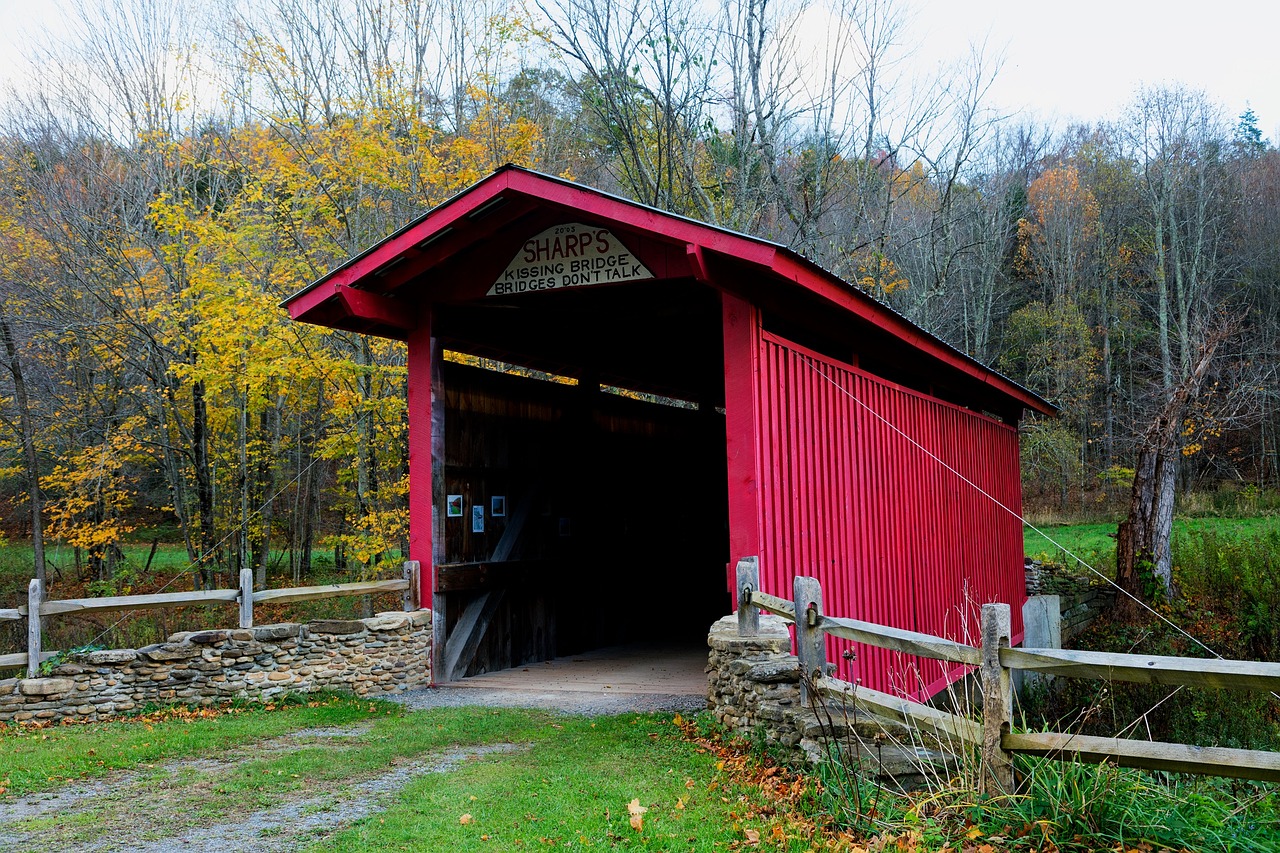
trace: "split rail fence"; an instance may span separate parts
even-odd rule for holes
[[[760,592],[757,558],[745,558],[737,566],[738,633],[749,637],[758,632],[760,611],[774,614],[795,625],[797,654],[800,660],[802,701],[809,702],[812,691],[932,734],[945,744],[959,741],[981,749],[985,790],[1014,790],[1013,754],[1022,754],[1089,763],[1109,762],[1128,767],[1280,782],[1280,753],[1091,736],[1058,732],[1013,732],[1013,669],[1064,677],[1208,688],[1280,692],[1280,663],[1125,654],[1044,648],[1010,648],[1011,614],[1009,604],[984,604],[981,613],[981,647],[976,647],[931,635],[824,614],[820,582],[811,577],[794,578],[793,601]],[[872,646],[975,668],[979,675],[983,696],[980,721],[827,676],[824,633]]]
[[[315,586],[254,590],[254,572],[250,569],[241,570],[239,588],[76,599],[46,600],[40,581],[31,579],[28,589],[28,604],[17,608],[0,608],[0,621],[27,619],[27,651],[15,654],[0,655],[0,670],[27,665],[28,678],[39,675],[41,663],[55,657],[59,653],[42,650],[42,624],[45,617],[61,615],[77,615],[198,605],[239,604],[239,627],[253,627],[253,605],[267,602],[278,603],[401,592],[404,611],[416,610],[420,599],[418,587],[419,564],[416,560],[404,563],[402,578]]]

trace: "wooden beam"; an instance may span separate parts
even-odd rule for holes
[[[874,646],[929,658],[976,666],[981,664],[981,650],[960,643],[926,634],[855,620],[827,616],[822,621],[822,629],[834,636]]]
[[[1127,681],[1141,683],[1227,689],[1241,689],[1259,691],[1280,691],[1280,663],[1144,655],[1053,649],[1011,649],[1001,650],[1000,662],[1007,667],[1069,677]]]
[[[428,540],[431,571],[431,598],[433,642],[432,683],[437,683],[436,673],[442,670],[448,635],[446,594],[436,592],[438,567],[447,562],[446,525],[447,478],[446,473],[446,387],[444,381],[443,343],[437,333],[439,316],[433,311],[428,329],[430,334],[426,342],[429,367],[427,394],[418,398],[427,404],[427,411],[418,413],[420,418],[424,413],[429,416],[427,437],[429,444],[428,491],[431,513],[431,532]],[[418,485],[420,496],[416,499],[420,504],[422,485]]]
[[[1003,748],[1010,752],[1092,763],[1110,762],[1121,766],[1161,771],[1182,772],[1274,782],[1280,782],[1280,753],[1215,747],[1198,747],[1179,744],[1086,736],[1062,733],[1008,733],[1003,736]]]
[[[768,557],[760,551],[761,540],[759,446],[759,337],[761,328],[759,310],[745,300],[726,292],[721,292],[722,306],[726,447],[727,460],[730,554],[751,554],[761,556],[761,570],[768,572]],[[731,588],[734,579],[726,577],[726,586]]]
[[[234,603],[238,601],[239,589],[217,590],[75,599],[45,601],[40,606],[40,615],[78,614],[159,608],[190,605],[207,605],[221,603]],[[21,607],[24,616],[30,607]]]
[[[759,586],[758,557],[751,556],[739,559],[736,569],[737,580],[734,596],[737,606],[738,635],[743,636],[757,636],[759,632],[759,608],[752,606],[751,601]]]
[[[429,568],[432,564],[434,526],[433,515],[433,422],[432,389],[434,365],[431,333],[432,313],[426,313],[420,319],[420,323],[407,337],[407,395],[408,445],[410,488],[409,495],[410,559]]]
[[[239,620],[239,628],[244,629],[253,627],[254,581],[253,570],[245,568],[240,570]]]
[[[781,617],[794,623],[796,616],[794,602],[770,594],[754,591],[751,597],[752,606]],[[829,616],[823,621],[831,621]]]
[[[515,553],[527,520],[531,513],[535,500],[535,490],[531,488],[520,498],[507,522],[503,533],[493,550],[491,560],[496,563],[508,562]]]
[[[972,720],[903,698],[824,676],[817,684],[818,692],[825,697],[840,699],[854,706],[863,708],[875,714],[916,728],[929,733],[943,742],[956,739],[969,743],[977,744],[982,742],[982,726]]]
[[[5,608],[0,610],[0,621],[13,620],[18,620],[24,618],[23,614],[18,608]]]
[[[812,681],[826,675],[825,636],[820,627],[823,609],[823,596],[819,581],[815,578],[797,575],[793,580],[793,590],[795,613],[795,640],[801,675],[800,688],[801,702],[807,707],[810,703]]]
[[[21,652],[12,654],[0,655],[0,669],[5,669],[29,666],[29,657],[27,652]],[[42,651],[40,654],[40,663],[55,658],[59,654],[56,652]]]
[[[444,681],[452,681],[464,676],[505,594],[505,587],[480,594],[465,609],[453,630],[443,655],[442,670]]]
[[[404,331],[412,331],[417,327],[416,312],[410,310],[403,302],[372,292],[339,285],[336,289],[338,298],[351,316],[376,324]]]
[[[403,566],[403,578],[407,585],[403,592],[402,607],[405,612],[412,612],[418,608],[419,595],[418,582],[420,571],[420,564],[416,561],[406,561]]]
[[[437,584],[435,592],[442,593],[450,593],[489,590],[497,587],[510,585],[527,577],[531,569],[543,565],[543,561],[510,561],[504,562],[484,561],[472,563],[446,565],[438,567],[436,575]]]
[[[409,588],[410,581],[401,578],[387,580],[265,590],[253,593],[253,603],[313,600],[340,597],[399,592]]]
[[[28,636],[27,651],[28,677],[33,678],[39,676],[39,667],[41,662],[42,630],[41,621],[42,603],[44,590],[42,581],[37,578],[32,578],[29,583],[28,596]]]
[[[981,791],[989,795],[1015,793],[1012,755],[1002,746],[1002,737],[1009,732],[1012,719],[1012,688],[1010,671],[1000,664],[1000,650],[1009,648],[1011,636],[1011,607],[1004,603],[982,604],[981,615],[982,642],[980,675],[983,698],[983,731]]]

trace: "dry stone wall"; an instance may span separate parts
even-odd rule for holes
[[[1116,594],[1114,589],[1103,582],[1070,572],[1054,564],[1026,558],[1025,562],[1026,580],[1026,591],[1029,596],[1051,594],[1060,596],[1061,614],[1061,640],[1065,643],[1087,629],[1098,617],[1112,606]]]
[[[358,620],[322,620],[301,624],[288,623],[250,628],[177,633],[166,642],[137,649],[120,649],[82,653],[53,668],[48,677],[0,680],[0,723],[105,718],[153,704],[211,705],[237,699],[266,701],[285,693],[305,693],[334,688],[361,696],[391,693],[430,683],[431,611],[410,612],[389,612]]]
[[[791,641],[786,622],[778,617],[761,613],[759,633],[752,637],[740,637],[736,615],[722,618],[713,625],[708,636],[708,707],[729,735],[748,740],[780,754],[793,763],[816,764],[826,759],[833,747],[859,761],[874,775],[896,778],[907,785],[919,779],[922,763],[941,758],[934,751],[917,748],[911,735],[903,726],[838,705],[807,707],[800,698],[800,668],[798,658],[791,653]]]

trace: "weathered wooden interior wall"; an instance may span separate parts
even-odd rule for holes
[[[442,593],[449,645],[468,608],[488,594],[489,621],[460,677],[644,638],[644,625],[656,619],[667,635],[684,629],[700,641],[711,621],[729,608],[722,570],[728,558],[724,482],[724,420],[712,406],[691,411],[603,393],[595,381],[573,386],[446,362],[443,373],[445,392],[445,494],[463,496],[463,516],[445,518],[443,564],[436,567],[436,591]],[[647,583],[680,583],[676,611],[656,615],[629,600],[628,591],[640,577]],[[484,532],[472,532],[473,506],[484,507]],[[505,497],[507,516],[492,516],[492,497]]]
[[[999,600],[1013,605],[1015,642],[1020,633],[1024,590],[1018,442],[1015,429],[999,421],[878,379],[858,369],[804,349],[766,331],[759,336],[757,452],[762,526],[760,530],[761,585],[764,591],[790,598],[792,578],[799,573],[820,578],[826,597],[826,612],[962,640],[977,637],[980,604]],[[930,696],[948,683],[940,664],[855,645],[856,660],[843,662],[841,654],[852,645],[829,637],[828,661],[840,661],[840,677],[878,690]],[[888,424],[892,424],[1012,511],[1006,511],[939,464]]]

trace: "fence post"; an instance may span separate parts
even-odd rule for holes
[[[39,579],[34,578],[29,582],[28,593],[28,678],[35,678],[39,676],[42,653],[42,631],[40,610],[43,599],[43,588]]]
[[[749,604],[749,594],[759,590],[759,581],[758,558],[754,556],[741,558],[737,564],[736,596],[737,604],[738,632],[739,636],[757,636],[759,631],[759,609]]]
[[[240,606],[239,621],[239,627],[243,629],[253,627],[253,606],[254,574],[252,569],[245,568],[240,571],[240,585],[239,602]]]
[[[809,703],[810,679],[825,675],[825,651],[824,632],[817,627],[821,619],[823,603],[820,583],[816,578],[797,576],[793,582],[793,594],[796,618],[796,644],[801,673],[801,699],[803,703]]]
[[[1062,649],[1061,618],[1061,598],[1057,595],[1037,595],[1028,597],[1022,608],[1024,631],[1023,648],[1035,648]],[[1035,672],[1016,670],[1012,673],[1015,691],[1021,692],[1024,687],[1033,688],[1051,684],[1053,676]]]
[[[405,561],[403,568],[404,577],[409,583],[409,587],[403,592],[403,608],[406,613],[418,609],[418,589],[420,565],[419,561]]]
[[[1011,610],[1008,604],[992,603],[982,605],[982,663],[980,668],[983,699],[983,759],[982,791],[989,795],[1014,792],[1014,782],[1012,758],[1002,747],[1002,735],[1008,731],[1012,718],[1012,687],[1010,671],[1001,665],[999,657],[1000,648],[1009,648],[1011,629]]]

